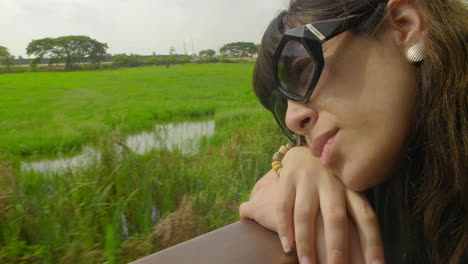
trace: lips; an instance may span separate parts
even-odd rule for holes
[[[338,131],[338,129],[333,129],[322,134],[316,138],[312,141],[312,145],[311,147],[313,155],[319,158],[321,157],[325,146],[329,140],[335,136]]]

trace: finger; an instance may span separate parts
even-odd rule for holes
[[[367,264],[384,263],[384,249],[380,233],[378,219],[374,211],[366,198],[361,194],[348,190],[346,191],[347,201],[347,208],[357,227],[363,255]]]
[[[255,213],[253,203],[248,201],[241,204],[239,208],[240,218],[243,219],[254,219],[253,211]]]
[[[330,177],[326,178],[329,182],[319,189],[319,193],[320,207],[323,217],[325,233],[325,242],[327,254],[327,263],[332,264],[338,264],[349,263],[349,242],[345,192],[340,182],[339,182],[331,175]]]
[[[299,260],[301,264],[309,264],[316,263],[316,220],[319,208],[319,201],[317,192],[311,192],[307,187],[305,183],[298,186],[294,210],[294,222],[296,245]]]
[[[278,197],[276,201],[276,218],[278,234],[282,243],[283,249],[287,253],[291,251],[292,246],[294,243],[294,234],[293,217],[294,203],[296,194],[295,189],[295,183],[288,178],[287,172],[282,172],[279,180],[279,184]]]

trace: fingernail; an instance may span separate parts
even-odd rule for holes
[[[373,260],[371,264],[384,264],[384,262],[380,259],[377,259]]]
[[[291,251],[291,247],[290,249],[288,238],[286,236],[282,236],[281,239],[282,246],[284,251],[287,253],[289,253]]]
[[[303,256],[301,259],[301,264],[311,264],[311,262],[310,257],[306,256]]]

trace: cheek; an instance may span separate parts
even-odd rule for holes
[[[377,185],[386,180],[386,176],[395,163],[399,158],[404,148],[406,139],[408,135],[413,118],[412,105],[402,99],[385,95],[384,98],[367,98],[359,103],[359,101],[353,106],[346,107],[346,109],[354,109],[347,112],[341,112],[342,122],[342,136],[340,144],[337,148],[339,155],[339,173],[344,183],[350,188],[357,191],[361,191]],[[398,104],[403,101],[405,104]]]
[[[398,50],[391,47],[383,51],[381,46],[374,43],[356,41],[356,45],[349,43],[348,49],[343,49],[339,57],[335,60],[331,60],[323,75],[323,84],[319,89],[317,104],[332,116],[333,120],[340,130],[340,136],[336,138],[335,147],[336,154],[333,169],[347,187],[360,192],[384,182],[389,172],[401,155],[410,126],[413,119],[413,107],[416,101],[416,75],[414,66],[408,63]]]
[[[385,181],[388,174],[401,155],[414,117],[414,106],[416,102],[416,90],[415,68],[398,56],[382,56],[381,52],[374,53],[370,52],[365,60],[356,58],[360,68],[348,68],[348,71],[341,71],[342,81],[352,79],[352,85],[340,85],[337,94],[348,96],[339,96],[340,105],[335,105],[336,113],[342,126],[343,135],[339,151],[340,161],[338,165],[339,169],[337,173],[349,188],[357,191],[361,191],[377,185]]]
[[[393,133],[391,134],[385,134],[380,137],[376,137],[372,138],[368,136],[355,137],[354,141],[350,142],[342,148],[341,157],[341,170],[337,173],[347,187],[355,191],[362,191],[380,184],[386,180],[389,172],[401,155],[404,144],[405,134],[397,135]]]

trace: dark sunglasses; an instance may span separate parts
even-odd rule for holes
[[[281,128],[291,141],[297,142],[293,132],[288,129],[285,123],[285,116],[287,108],[287,99],[299,102],[306,102],[313,92],[322,72],[323,68],[325,64],[323,54],[322,43],[351,28],[360,16],[349,16],[349,17],[316,22],[296,27],[289,30],[284,34],[275,52],[273,60],[274,64],[274,74],[278,96],[274,99],[272,112]]]

